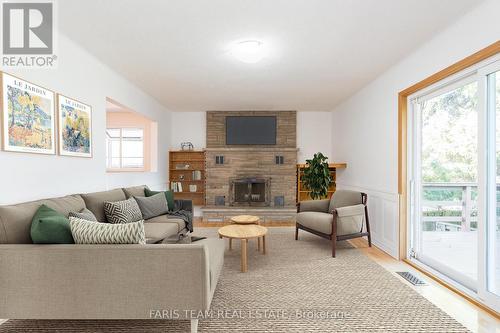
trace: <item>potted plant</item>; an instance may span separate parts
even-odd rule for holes
[[[306,188],[310,191],[310,197],[314,200],[323,198],[327,196],[329,186],[331,185],[332,181],[327,161],[328,157],[324,156],[321,152],[317,152],[319,153],[314,154],[313,158],[306,160],[306,167],[303,174],[302,179]]]

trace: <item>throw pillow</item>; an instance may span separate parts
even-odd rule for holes
[[[123,224],[113,224],[96,222],[84,220],[76,217],[70,217],[70,222],[71,232],[76,244],[146,244],[144,225],[144,221],[142,220],[135,222]]]
[[[62,214],[45,205],[41,205],[33,217],[30,230],[31,238],[34,244],[73,244],[74,242],[72,235],[68,218]]]
[[[104,211],[108,222],[115,224],[121,224],[134,222],[138,221],[142,219],[142,214],[138,205],[134,198],[131,198],[126,200],[114,202],[104,202]]]
[[[163,193],[159,193],[149,197],[134,197],[142,213],[142,217],[145,219],[149,219],[158,216],[163,215],[168,213],[168,207],[165,195]]]
[[[84,208],[78,212],[71,212],[69,213],[69,217],[76,217],[85,220],[97,222],[97,218],[95,216],[91,211],[86,208]]]
[[[146,197],[149,197],[157,194],[162,193],[165,195],[167,202],[169,211],[173,211],[175,207],[174,201],[174,197],[173,192],[169,190],[167,191],[153,191],[148,188],[145,188],[145,193]]]

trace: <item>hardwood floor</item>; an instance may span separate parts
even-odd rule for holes
[[[367,245],[367,242],[363,239],[354,239],[349,241],[352,245],[360,249],[363,253],[369,257],[406,283],[416,291],[473,332],[482,333],[500,333],[500,320],[484,310],[468,301],[439,283],[421,273],[409,265],[402,261],[398,261],[373,245],[370,249]],[[414,286],[398,276],[395,271],[408,271],[420,277],[426,281],[427,286]]]

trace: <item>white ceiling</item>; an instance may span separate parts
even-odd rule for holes
[[[65,0],[58,3],[60,29],[67,35],[173,111],[256,109],[330,110],[450,23],[481,2],[481,0],[233,0],[141,0]],[[251,38],[261,39],[270,49],[270,55],[259,63],[251,64],[239,62],[227,53],[227,45],[233,41]]]

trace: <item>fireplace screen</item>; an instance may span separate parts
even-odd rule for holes
[[[234,179],[230,181],[230,204],[234,206],[237,205],[244,205],[267,206],[269,205],[269,200],[270,178],[243,178],[241,179]]]

